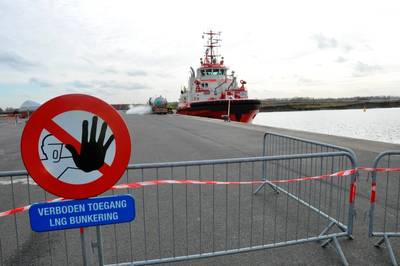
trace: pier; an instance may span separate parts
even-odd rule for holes
[[[175,115],[158,116],[154,115],[123,115],[130,130],[132,146],[132,153],[130,164],[137,164],[161,162],[170,162],[251,157],[262,156],[263,137],[266,132],[287,135],[331,144],[348,148],[356,153],[359,166],[371,167],[374,159],[379,153],[388,150],[400,150],[400,145],[290,130],[252,125],[204,118]],[[341,264],[333,248],[321,249],[316,242],[300,245],[262,250],[177,263],[177,265],[202,265],[206,264],[215,265],[334,265]],[[367,183],[368,174],[363,172],[357,181],[356,215],[353,234],[354,240],[342,238],[340,243],[350,265],[390,265],[390,260],[384,247],[379,249],[373,246],[375,239],[368,238],[368,226],[365,211],[369,209],[370,195],[370,179]],[[32,263],[43,264],[48,264],[46,257],[51,245],[53,253],[62,253],[66,251],[63,245],[64,238],[62,233],[39,234],[31,232],[27,218],[18,224],[20,233],[26,240],[18,244],[25,257],[31,256],[37,260]],[[20,156],[19,145],[24,123],[0,125],[0,171],[24,170]],[[8,206],[11,200],[11,189],[16,192],[25,195],[28,186],[34,185],[14,180],[13,186],[4,179],[0,179],[0,201]],[[68,263],[72,265],[81,263],[81,252],[79,246],[67,246],[68,254],[78,254],[70,256]],[[114,257],[114,239],[104,239],[104,257]],[[8,257],[1,253],[0,265],[15,265],[27,263],[27,261],[20,262],[18,257]],[[29,200],[33,202],[43,198],[43,192],[35,186],[29,195]],[[0,229],[3,233],[8,230],[7,225],[14,221],[12,217],[7,217],[5,223],[0,216]],[[9,235],[0,239],[3,248],[15,232],[11,231]],[[393,241],[393,248],[399,258],[400,248],[399,241]],[[126,226],[116,228],[116,235],[120,235],[126,232]],[[27,198],[15,199],[17,207],[27,202]],[[79,237],[78,233],[68,239],[72,240]],[[167,226],[163,234],[171,234]],[[157,244],[149,240],[148,247]],[[56,261],[52,261],[53,265],[63,265]],[[95,236],[94,228],[89,235]],[[136,192],[132,189],[134,197]]]

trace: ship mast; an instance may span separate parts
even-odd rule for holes
[[[211,30],[208,32],[203,32],[203,39],[205,34],[207,37],[207,44],[203,47],[207,48],[205,53],[204,62],[206,64],[216,64],[217,60],[220,55],[215,52],[216,48],[220,47],[219,42],[220,40],[221,42],[220,36],[221,32],[214,32]]]

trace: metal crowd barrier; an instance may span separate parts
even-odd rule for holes
[[[356,165],[355,158],[347,151],[317,153],[214,160],[130,165],[120,183],[128,183],[164,179],[183,180],[252,181],[260,180],[264,162],[272,164],[267,173],[271,178],[270,183],[280,194],[269,193],[267,189],[256,195],[252,193],[257,185],[191,185],[169,184],[130,189],[108,191],[106,194],[130,193],[135,197],[137,213],[135,221],[125,224],[101,226],[101,231],[94,228],[85,229],[85,239],[99,239],[87,245],[99,254],[91,257],[91,263],[124,265],[149,264],[197,259],[320,241],[323,247],[332,243],[344,264],[348,264],[340,246],[338,239],[342,237],[351,237],[353,224],[354,198],[350,196],[350,189],[355,180],[355,176],[335,176],[296,182],[276,182],[294,178],[326,175],[346,169],[353,169]],[[17,264],[75,265],[82,263],[82,256],[86,253],[81,251],[79,230],[57,231],[37,234],[30,230],[28,215],[24,212],[0,218],[0,261],[2,265]],[[0,173],[2,182],[10,182],[10,187],[0,186],[0,193],[12,202],[2,202],[1,211],[48,199],[48,194],[34,184],[25,171]]]
[[[380,172],[379,168],[390,168],[399,167],[400,163],[400,151],[387,151],[378,155],[374,161],[373,168],[377,170],[372,173],[371,194],[370,199],[369,222],[369,236],[378,238],[379,239],[375,244],[376,247],[380,247],[384,243],[388,251],[390,260],[393,265],[398,265],[396,258],[396,253],[399,254],[398,248],[394,249],[390,240],[392,238],[400,236],[400,174],[397,172]]]

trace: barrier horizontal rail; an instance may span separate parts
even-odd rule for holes
[[[356,158],[354,151],[348,148],[318,141],[301,138],[277,133],[266,132],[263,137],[263,142],[262,155],[265,156],[267,155],[272,156],[279,154],[289,155],[290,154],[303,154],[307,153],[330,152],[339,151],[351,153],[354,158]]]

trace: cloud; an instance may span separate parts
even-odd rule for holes
[[[370,75],[378,73],[383,71],[383,69],[381,66],[377,65],[370,65],[362,62],[358,62],[354,67],[354,71],[353,76],[356,77],[361,77]]]
[[[2,52],[0,52],[0,66],[2,65],[13,69],[19,71],[25,71],[32,68],[36,66],[37,65],[33,63],[14,53]]]
[[[118,82],[111,80],[113,81],[93,81],[92,84],[97,87],[100,88],[116,89],[129,90],[139,90],[150,89],[147,86],[139,83],[131,82]]]
[[[53,84],[47,81],[35,78],[31,78],[29,81],[31,84],[36,85],[42,87],[51,87]]]
[[[355,48],[351,45],[347,44],[346,44],[342,46],[342,50],[345,52],[349,52]]]
[[[292,75],[282,76],[277,79],[279,83],[280,82],[282,81],[286,82],[289,82],[290,84],[294,84],[294,83],[300,86],[307,85],[317,85],[321,83],[321,81],[320,80],[312,79],[309,78],[301,75],[295,74]]]
[[[113,74],[117,74],[120,72],[111,67],[109,67],[105,69],[104,68],[103,73]]]
[[[95,64],[94,63],[92,60],[86,57],[82,56],[80,56],[80,60],[81,59],[87,63],[91,65]]]
[[[78,81],[71,81],[73,82],[69,82],[67,85],[71,86],[75,88],[89,88],[93,86],[90,83]]]
[[[298,77],[297,82],[300,84],[312,84],[316,82],[314,80],[303,77]]]
[[[73,81],[68,83],[67,85],[74,87],[72,88],[85,89],[97,89],[95,90],[104,89],[110,89],[131,90],[143,90],[150,89],[149,87],[143,84],[134,82],[122,82],[118,81],[118,82],[113,80],[107,81],[106,81],[95,80],[86,82],[78,81]]]
[[[326,37],[320,33],[312,36],[312,39],[316,41],[319,49],[325,49],[334,48],[338,47],[338,41],[335,39]]]
[[[347,59],[341,56],[338,56],[336,60],[334,61],[337,63],[343,63],[347,61]]]
[[[101,95],[110,96],[114,95],[114,93],[110,91],[103,89],[97,89],[94,91],[94,95]]]
[[[157,72],[156,71],[155,76],[162,78],[170,78],[174,76],[169,73],[165,72]]]
[[[146,72],[142,70],[130,70],[132,71],[127,71],[126,74],[130,76],[147,76],[147,72]]]
[[[347,42],[348,41],[342,40],[338,41],[338,40],[332,37],[327,37],[320,33],[319,34],[315,34],[310,37],[317,43],[317,47],[322,50],[327,49],[331,49],[340,48],[343,52],[347,53],[355,49],[355,47]]]

